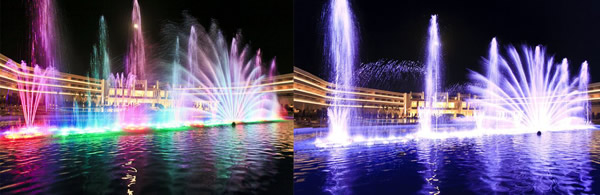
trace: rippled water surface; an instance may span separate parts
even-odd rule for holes
[[[575,193],[600,194],[600,130],[587,130],[563,132],[545,132],[542,136],[530,135],[501,135],[472,138],[451,138],[444,140],[413,140],[397,143],[368,145],[355,145],[333,148],[316,148],[313,143],[316,137],[325,135],[326,129],[318,129],[309,131],[295,131],[294,179],[294,193],[299,194],[431,194],[439,193],[446,194],[488,194],[496,192],[505,193]]]
[[[293,141],[292,122],[273,123],[204,128],[186,131],[164,132],[130,135],[115,135],[37,139],[13,141],[0,141],[0,194],[21,193],[64,194],[163,194],[263,193],[286,194],[292,193]]]

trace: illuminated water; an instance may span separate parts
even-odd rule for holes
[[[92,46],[93,48],[90,62],[91,64],[91,76],[92,78],[108,80],[110,76],[111,72],[111,64],[109,55],[108,38],[108,32],[104,16],[101,16],[99,20],[98,38],[98,42]]]
[[[343,91],[352,91],[354,85],[353,80],[354,67],[358,52],[358,42],[356,36],[356,27],[354,23],[354,17],[348,0],[331,0],[329,6],[325,11],[327,16],[326,21],[327,25],[325,34],[326,34],[324,45],[329,65],[332,67],[332,83],[336,85],[336,90],[332,92],[333,96],[331,104],[327,112],[330,132],[327,138],[328,141],[334,143],[342,143],[347,141],[348,137],[347,129],[350,127],[350,119],[352,119],[352,104],[354,104],[352,93],[347,93]]]
[[[480,194],[503,193],[521,194],[526,193],[600,193],[600,130],[587,130],[560,132],[546,132],[539,136],[532,134],[477,136],[472,138],[464,138],[405,140],[394,143],[366,145],[352,145],[345,147],[323,148],[315,146],[316,137],[327,133],[327,129],[295,129],[294,168],[294,194],[427,194],[439,192],[443,194]],[[418,125],[376,128],[352,128],[352,132],[369,132],[385,137],[390,134],[402,134],[413,133],[418,130]]]
[[[480,97],[471,101],[476,107],[480,108],[480,112],[475,113],[479,130],[487,129],[494,134],[499,129],[512,131],[533,132],[544,130],[559,130],[583,128],[589,123],[589,100],[587,92],[589,80],[588,65],[587,61],[582,62],[579,74],[572,76],[569,71],[569,61],[565,58],[559,61],[545,52],[545,48],[538,46],[534,48],[525,45],[519,50],[511,46],[507,48],[505,53],[499,50],[495,37],[490,44],[489,57],[484,64],[487,71],[487,76],[471,71],[471,79],[478,84],[470,87],[471,93]]]
[[[155,126],[192,126],[268,121],[278,121],[282,119],[280,106],[276,94],[279,89],[267,83],[273,83],[276,75],[276,66],[275,59],[264,64],[260,49],[253,53],[249,46],[242,42],[241,33],[236,33],[229,43],[215,23],[206,31],[194,18],[186,17],[184,32],[174,32],[175,46],[172,65],[172,73],[156,73],[147,68],[147,53],[143,35],[140,7],[137,0],[133,0],[133,6],[131,16],[131,37],[124,64],[124,72],[111,72],[111,61],[109,56],[108,33],[103,15],[99,19],[98,41],[92,48],[89,77],[99,80],[85,84],[94,89],[83,93],[65,102],[59,99],[65,96],[55,94],[61,90],[57,82],[59,76],[52,66],[44,65],[48,68],[37,68],[33,75],[20,77],[19,90],[30,90],[20,93],[25,122],[17,124],[28,128],[14,126],[0,131],[3,138],[16,139],[43,136],[56,136],[55,133],[68,134],[94,133],[125,130],[125,128],[149,128]],[[57,58],[54,50],[48,50],[47,47],[57,47],[58,41],[54,36],[45,36],[55,34],[54,24],[47,24],[43,21],[55,22],[52,0],[32,1],[34,16],[33,26],[35,39],[31,42],[33,49],[42,48],[45,53],[31,51],[38,58],[45,57],[39,62],[56,62]],[[159,80],[170,80],[169,86],[160,85],[163,102],[160,105],[149,100],[155,98],[153,83]],[[103,94],[114,94],[101,98],[98,94],[103,83]],[[17,64],[9,63],[12,68],[27,72],[25,68],[17,68]],[[187,37],[181,44],[188,45],[180,50],[180,37]],[[35,120],[36,115],[43,115],[44,120]],[[42,35],[43,39],[39,45],[37,38]],[[44,113],[40,113],[41,108],[45,108]]]
[[[259,193],[292,194],[293,139],[291,122],[205,128],[187,131],[179,131],[145,134],[71,137],[62,139],[57,138],[8,141],[0,139],[0,194],[22,193],[57,194],[127,194],[129,190],[134,194],[207,194],[237,193],[253,191]]]
[[[229,42],[214,22],[209,29],[205,29],[194,21],[189,21],[190,26],[185,28],[190,31],[182,32],[182,36],[187,36],[186,48],[185,53],[180,53],[174,56],[183,58],[173,62],[173,74],[181,77],[172,89],[174,98],[172,109],[176,109],[174,116],[180,116],[175,121],[184,121],[189,118],[201,116],[209,120],[227,123],[245,121],[268,120],[276,120],[281,119],[279,103],[276,96],[276,88],[264,85],[268,82],[272,82],[275,75],[275,58],[269,62],[264,62],[260,50],[253,52],[248,45],[244,44],[241,33],[237,33]],[[175,46],[175,50],[179,50],[179,46]]]
[[[39,105],[45,94],[39,92],[47,89],[48,80],[45,77],[53,71],[55,70],[51,67],[44,69],[41,68],[37,65],[30,67],[23,61],[19,64],[12,61],[8,61],[6,65],[14,71],[26,72],[30,72],[35,75],[39,75],[42,77],[30,77],[19,74],[17,74],[17,80],[27,81],[25,82],[17,82],[17,88],[19,91],[19,95],[20,101],[25,123],[25,126],[33,126],[35,121],[35,117],[38,110]],[[29,68],[33,69],[33,71],[29,71]],[[44,84],[42,85],[36,85],[38,84]]]
[[[430,24],[428,32],[427,52],[425,68],[426,70],[424,80],[424,102],[425,104],[423,108],[419,108],[419,115],[420,133],[426,134],[436,129],[438,124],[435,109],[439,100],[437,94],[440,93],[442,76],[441,71],[441,42],[439,36],[439,32],[437,19],[437,15],[431,15]]]
[[[134,0],[131,21],[131,27],[133,36],[129,44],[129,52],[126,57],[125,66],[128,74],[136,75],[139,80],[146,80],[146,73],[148,70],[146,67],[147,63],[146,54],[146,47],[143,34],[142,23],[139,4],[137,0]]]

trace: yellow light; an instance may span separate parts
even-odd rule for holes
[[[326,96],[319,94],[303,90],[299,89],[294,89],[297,91],[303,92],[308,94],[318,96],[324,98],[330,99],[349,100],[354,101],[371,102],[384,103],[389,104],[404,105],[404,102],[394,102],[390,101],[372,100],[365,99],[351,98],[342,98],[330,96]]]
[[[363,93],[359,92],[347,91],[336,90],[327,88],[316,84],[310,81],[308,81],[298,77],[294,77],[294,80],[297,80],[302,81],[309,84],[326,91],[332,92],[343,93],[347,93],[360,95],[373,96],[384,97],[389,98],[402,99],[405,97],[401,96],[393,96],[377,94]]]
[[[289,84],[293,83],[293,80],[289,80],[291,81],[284,81],[269,83],[260,84],[256,85],[246,86],[241,86],[223,87],[209,87],[191,88],[177,88],[174,90],[201,90],[220,89],[244,89],[257,88],[263,86],[267,86],[285,84]]]
[[[134,24],[133,27],[136,29],[138,29],[138,24]]]
[[[9,67],[4,64],[0,63],[0,67],[3,68],[7,69],[16,73],[19,74],[32,77],[43,78],[57,80],[71,82],[75,82],[83,84],[100,86],[102,85],[97,83],[91,82],[79,81],[70,79],[66,79],[55,77],[44,76],[27,73],[16,70]],[[2,57],[1,55],[0,57]]]

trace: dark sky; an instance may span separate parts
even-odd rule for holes
[[[371,62],[383,58],[424,61],[427,30],[431,14],[438,14],[445,68],[445,78],[447,85],[467,82],[467,68],[477,71],[481,70],[482,57],[487,55],[489,44],[492,37],[496,37],[502,46],[509,44],[519,46],[523,44],[536,45],[540,44],[546,46],[549,52],[560,58],[567,57],[571,63],[571,73],[578,72],[580,64],[585,60],[589,62],[592,81],[597,83],[600,79],[600,61],[600,1],[587,0],[575,1],[516,1],[512,0],[484,1],[479,0],[469,1],[452,1],[442,0],[438,1],[410,0],[395,1],[391,0],[350,0],[360,28],[360,62]],[[327,70],[323,68],[322,44],[323,37],[321,16],[324,6],[329,0],[294,0],[294,65],[313,73],[322,76]]]
[[[253,1],[241,0],[205,0],[199,1],[187,0],[139,0],[141,11],[145,40],[153,54],[157,56],[163,46],[161,44],[161,28],[169,21],[182,23],[184,19],[182,12],[186,11],[190,15],[198,19],[201,25],[208,28],[214,18],[229,42],[234,34],[241,30],[245,43],[249,43],[253,51],[259,48],[263,51],[263,60],[269,60],[276,56],[279,73],[287,73],[292,71],[292,28],[292,1],[270,0]],[[122,71],[122,62],[125,55],[130,34],[131,22],[132,0],[55,0],[59,17],[63,48],[66,55],[64,60],[69,68],[60,71],[84,74],[89,70],[89,62],[92,45],[97,42],[99,16],[104,15],[108,26],[110,53],[113,65],[113,70],[118,69]],[[0,4],[0,53],[5,55],[15,60],[27,59],[29,51],[28,39],[29,35],[29,17],[27,0],[14,0],[6,1],[2,0]]]

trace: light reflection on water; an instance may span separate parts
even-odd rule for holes
[[[293,134],[291,122],[261,124],[239,125],[232,127],[201,128],[196,130],[152,133],[148,134],[49,138],[12,141],[0,141],[0,194],[21,193],[63,194],[67,193],[80,194],[96,193],[113,194],[139,194],[156,193],[160,194],[205,193],[228,193],[253,192],[292,193]]]
[[[303,130],[295,132],[294,189],[296,194],[379,194],[383,193],[456,194],[472,193],[487,194],[496,192],[507,193],[600,193],[600,130],[583,130],[563,132],[547,132],[539,137],[533,134],[487,136],[471,138],[451,138],[443,140],[413,140],[399,143],[367,145],[353,145],[346,147],[324,148],[316,147],[313,143],[315,139],[323,134],[326,129],[315,129],[308,131]],[[366,130],[372,135],[376,131]]]

